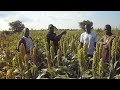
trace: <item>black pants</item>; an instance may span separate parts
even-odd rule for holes
[[[92,58],[94,56],[89,54],[87,56]]]
[[[87,64],[89,69],[92,69],[92,61],[88,61]],[[86,56],[92,58],[94,56],[89,54]]]

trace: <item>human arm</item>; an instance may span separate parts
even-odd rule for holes
[[[22,42],[22,40],[21,38],[18,42],[17,46],[17,50],[19,53],[19,48]]]
[[[57,36],[56,37],[57,41],[59,41],[63,35],[64,35],[68,32],[64,31],[62,33]]]
[[[21,38],[18,43],[17,45],[17,49],[18,53],[20,50],[19,49],[21,44],[23,43],[25,47],[26,53],[27,53],[26,43],[24,39],[22,38]]]

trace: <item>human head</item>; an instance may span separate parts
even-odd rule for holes
[[[28,28],[25,28],[24,31],[24,36],[27,37],[28,37],[30,33]]]
[[[54,24],[49,24],[48,29],[49,31],[53,33],[54,31],[54,27],[56,27],[52,25]]]
[[[85,27],[85,31],[88,33],[90,33],[92,28],[91,29],[91,25],[90,24],[86,24]]]
[[[111,29],[111,25],[107,24],[107,26],[106,24],[104,30],[106,35],[112,34]]]

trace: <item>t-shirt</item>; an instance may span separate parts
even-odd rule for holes
[[[50,48],[50,40],[53,41],[54,45],[55,54],[57,54],[57,50],[59,47],[58,48],[58,43],[59,39],[56,37],[56,33],[51,33],[49,32],[46,36],[48,44],[49,44],[49,50]]]
[[[30,37],[26,38],[28,37],[23,36],[24,40],[25,39],[27,51],[31,50],[29,49],[32,48],[34,46],[32,41]]]
[[[83,44],[87,42],[88,44],[88,49],[87,54],[93,55],[94,49],[94,42],[97,42],[97,39],[96,34],[92,32],[88,34],[88,33],[85,32],[81,34],[80,38],[80,42],[84,43]]]

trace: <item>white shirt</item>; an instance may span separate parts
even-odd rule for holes
[[[87,54],[93,55],[94,49],[94,42],[97,42],[97,38],[95,33],[92,32],[88,34],[88,33],[85,32],[81,34],[80,38],[80,42],[82,42],[84,44],[86,41],[88,44],[88,49]]]
[[[26,38],[28,37],[23,36],[24,40],[25,39],[27,51],[31,50],[29,49],[33,47],[33,43],[30,37]]]

